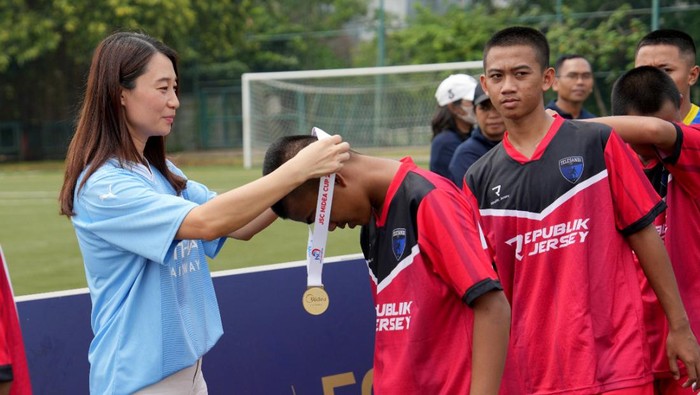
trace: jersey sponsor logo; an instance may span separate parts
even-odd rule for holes
[[[196,259],[191,261],[182,263],[170,268],[170,273],[171,277],[181,277],[191,272],[195,272],[201,269],[200,260]]]
[[[397,261],[401,259],[405,250],[406,242],[406,228],[397,228],[392,231],[392,250]]]
[[[183,240],[174,248],[173,255],[173,260],[180,263],[170,267],[170,275],[173,277],[181,277],[191,272],[199,271],[201,268],[201,264],[199,258],[199,246],[197,242],[193,240]]]
[[[528,256],[533,256],[553,250],[564,248],[577,243],[584,243],[590,230],[588,224],[590,218],[584,219],[580,218],[575,220],[538,229],[518,235],[504,242],[510,246],[515,245],[515,255],[517,260],[522,261],[524,257],[524,250]]]
[[[376,332],[389,331],[401,331],[410,329],[411,317],[411,309],[413,301],[407,301],[409,302],[387,303],[379,304],[375,306],[376,312]]]
[[[581,177],[583,172],[584,166],[584,161],[582,156],[570,156],[559,160],[559,168],[560,172],[565,179],[572,183],[576,183]]]

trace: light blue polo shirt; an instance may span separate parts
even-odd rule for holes
[[[219,310],[206,257],[214,257],[223,245],[225,238],[208,242],[200,240],[175,240],[176,231],[190,210],[214,197],[215,193],[198,183],[189,180],[182,196],[176,196],[174,190],[158,170],[138,164],[121,166],[112,159],[95,172],[75,195],[73,223],[82,254],[92,302],[91,323],[94,335],[89,351],[90,371],[90,393],[95,394],[128,394],[156,382],[194,363],[212,347],[223,333]],[[181,171],[169,162],[170,170],[184,177]]]

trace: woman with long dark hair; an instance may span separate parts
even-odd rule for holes
[[[91,322],[94,335],[89,351],[91,393],[98,394],[207,394],[206,384],[201,373],[201,358],[217,341],[223,332],[217,303],[206,257],[215,257],[227,237],[249,238],[276,218],[269,207],[307,180],[338,171],[348,156],[349,146],[337,136],[311,144],[299,160],[293,159],[279,171],[217,196],[203,185],[190,180],[165,157],[165,137],[170,133],[179,105],[177,93],[178,74],[176,53],[160,41],[141,33],[119,32],[106,37],[94,52],[77,127],[67,154],[64,184],[59,199],[62,213],[71,219],[79,242],[92,302]]]

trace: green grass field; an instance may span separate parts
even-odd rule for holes
[[[86,287],[83,265],[72,225],[67,218],[58,214],[57,196],[62,184],[63,172],[62,162],[39,162],[37,163],[0,164],[0,244],[8,264],[15,294],[20,295]],[[305,224],[279,220],[248,242],[229,240],[217,258],[209,263],[213,271],[292,261],[303,260],[308,231]],[[222,192],[260,177],[260,168],[248,170],[229,160],[202,161],[183,157],[175,160],[189,178],[203,183],[213,190]],[[327,249],[327,256],[332,256],[359,253],[359,229],[349,230],[330,232]],[[419,151],[416,159],[419,165],[424,165],[424,152]],[[389,157],[398,157],[408,153],[403,151],[382,155]]]

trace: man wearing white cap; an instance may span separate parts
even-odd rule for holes
[[[469,137],[473,126],[476,122],[473,101],[477,82],[473,77],[463,74],[455,74],[448,77],[440,83],[435,94],[439,106],[431,122],[433,134],[431,145],[430,164],[430,170],[445,177],[450,178],[449,164],[458,145]]]

